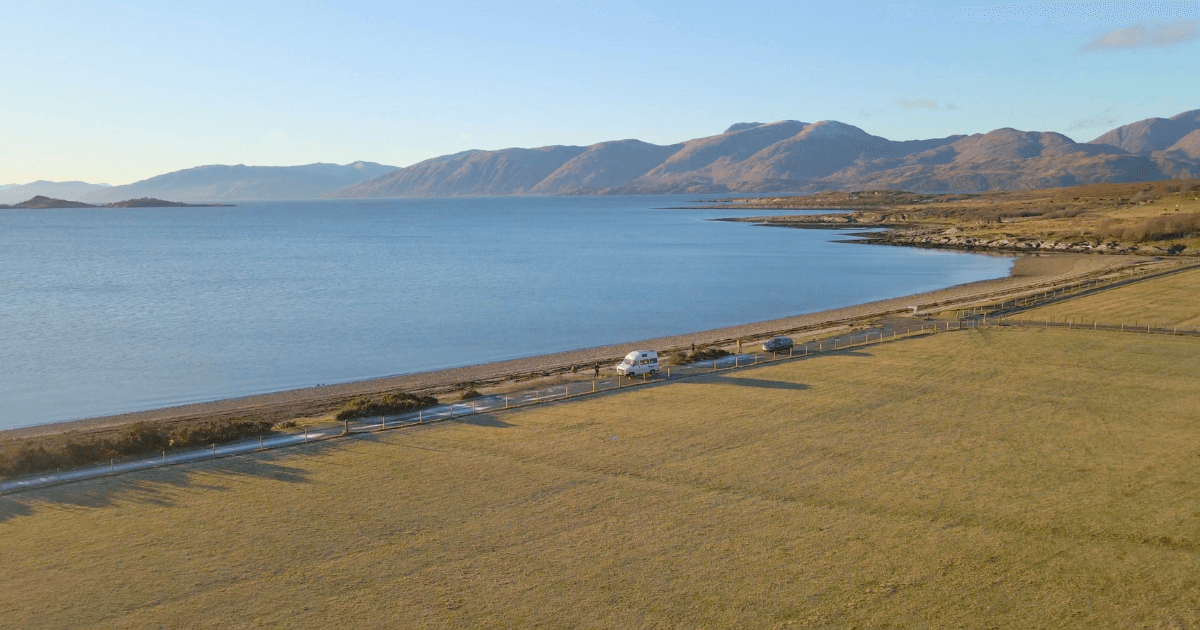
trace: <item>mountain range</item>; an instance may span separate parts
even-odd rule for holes
[[[148,197],[188,202],[336,198],[431,197],[477,195],[581,195],[608,194],[804,192],[827,190],[898,189],[920,192],[969,192],[1200,177],[1200,109],[1165,118],[1152,118],[1119,127],[1083,144],[1061,134],[1001,128],[988,133],[896,142],[834,120],[811,123],[789,120],[767,123],[737,123],[720,134],[669,145],[657,145],[633,139],[602,142],[588,146],[560,145],[487,151],[473,150],[429,159],[402,169],[366,161],[343,165],[321,163],[289,167],[209,165],[168,173],[120,187],[69,181],[0,186],[0,204],[21,201],[36,195],[93,203]]]
[[[57,182],[41,180],[26,184],[12,184],[0,186],[0,204],[5,204],[21,202],[37,196],[43,196],[60,199],[78,201],[84,196],[94,191],[102,190],[109,187],[107,184],[95,184],[79,181]]]
[[[16,203],[37,195],[95,204],[101,204],[130,199],[151,197],[183,202],[204,202],[209,201],[315,199],[326,193],[394,171],[397,167],[360,161],[345,165],[322,163],[288,167],[232,165],[208,165],[168,173],[126,185],[114,186],[90,184],[82,182],[36,182],[29,184],[0,188],[0,203]]]
[[[997,189],[1025,189],[1105,182],[1200,177],[1200,109],[1165,119],[1153,118],[1114,129],[1088,143],[1077,143],[1063,134],[1003,128],[982,134],[910,141],[891,141],[838,121],[810,123],[789,120],[770,123],[738,123],[718,135],[662,146],[634,140],[609,141],[587,146],[563,146],[466,152],[428,160],[324,195],[329,198],[539,194],[606,194],[803,192],[834,189],[899,189],[924,192],[969,192]]]

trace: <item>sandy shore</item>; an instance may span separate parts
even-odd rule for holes
[[[725,345],[739,340],[752,341],[784,333],[814,332],[834,326],[855,325],[861,320],[907,313],[915,305],[923,312],[962,307],[1000,295],[1016,294],[1084,277],[1102,275],[1133,264],[1147,264],[1147,258],[1136,256],[1104,256],[1073,254],[1052,254],[1017,257],[1009,277],[960,285],[940,290],[802,315],[704,331],[462,367],[286,391],[0,431],[1,440],[81,430],[94,432],[137,421],[182,421],[243,416],[278,422],[294,418],[317,416],[339,407],[352,397],[394,391],[440,394],[470,386],[488,387],[570,371],[572,367],[590,370],[595,364],[612,364],[631,350],[649,347],[663,353],[696,345]]]

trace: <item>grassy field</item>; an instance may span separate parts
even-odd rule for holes
[[[1200,623],[1200,350],[1195,339],[1082,331],[989,329],[952,333],[537,408],[300,449],[171,468],[0,499],[0,607],[6,627],[768,627],[1190,627]]]
[[[1157,327],[1178,327],[1182,329],[1200,329],[1200,269],[1138,283],[1128,286],[1023,312],[1013,319],[1096,321],[1103,323],[1151,324]]]

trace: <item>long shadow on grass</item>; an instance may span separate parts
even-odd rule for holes
[[[493,428],[506,428],[515,426],[491,415],[483,414],[473,414],[449,420],[452,422],[469,425]]]
[[[31,514],[41,507],[72,511],[80,511],[110,507],[120,503],[135,503],[166,507],[175,506],[174,494],[179,490],[188,490],[220,492],[229,489],[228,481],[240,478],[255,478],[287,483],[311,483],[309,470],[280,462],[286,457],[318,455],[337,447],[337,442],[321,442],[294,448],[286,448],[133,472],[97,479],[77,482],[0,497],[0,523]]]
[[[716,383],[733,385],[747,387],[753,387],[767,389],[791,390],[800,391],[810,389],[810,386],[800,383],[741,377],[724,376],[713,379]]]

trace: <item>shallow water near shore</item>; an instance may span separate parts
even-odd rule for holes
[[[694,201],[692,196],[564,197],[246,202],[230,208],[21,210],[0,212],[0,429],[443,368],[702,330],[846,306],[1007,275],[1011,258],[921,249],[837,243],[842,231],[783,229],[714,221],[737,211],[664,209]]]

